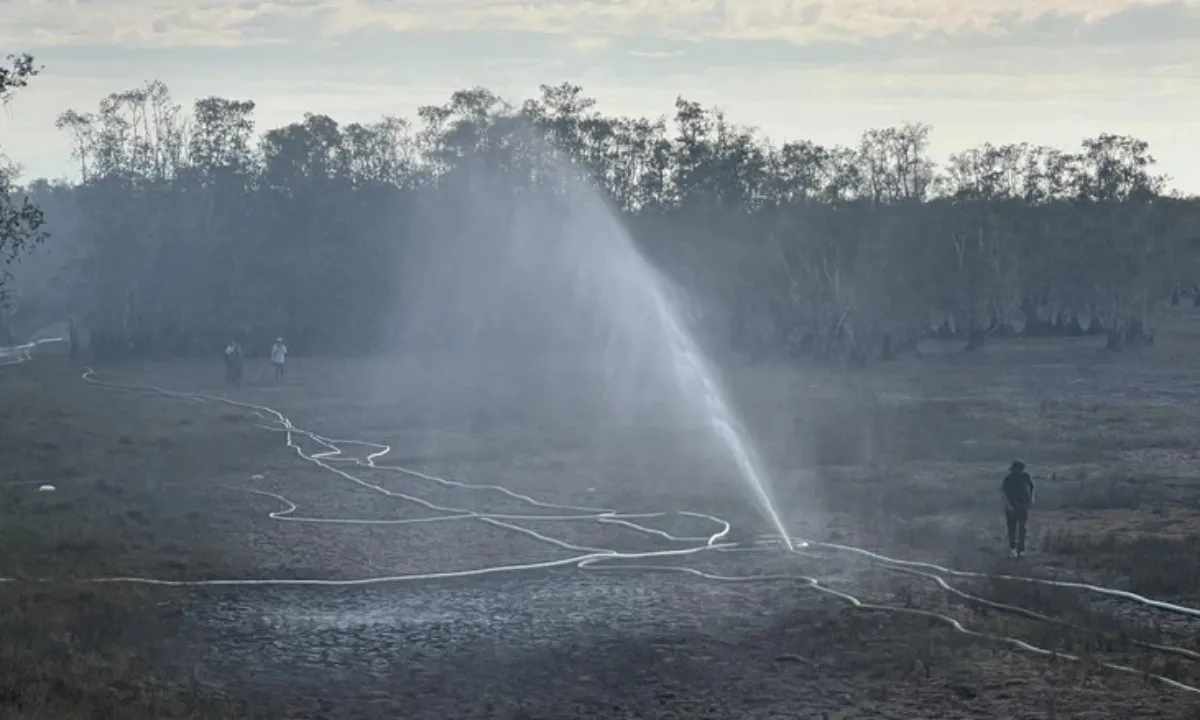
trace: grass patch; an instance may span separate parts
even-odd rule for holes
[[[1129,589],[1137,593],[1157,597],[1180,598],[1200,598],[1200,537],[1169,538],[1149,536],[1127,536],[1114,532],[1098,536],[1073,532],[1065,527],[1047,534],[1041,543],[1046,551],[1072,557],[1086,566],[1111,572],[1128,579]]]
[[[182,578],[251,573],[253,564],[237,543],[238,531],[221,511],[222,498],[214,485],[247,472],[244,457],[262,454],[273,440],[233,415],[178,401],[117,393],[81,385],[77,371],[60,361],[49,359],[4,369],[0,376],[0,545],[0,576],[17,579],[0,585],[0,716],[17,720],[220,718],[244,716],[214,690],[170,670],[179,615],[162,604],[167,590],[141,591],[129,586],[78,584],[71,579],[123,575]],[[56,492],[37,492],[42,483],[56,486]]]
[[[41,585],[34,587],[5,587],[0,589],[0,716],[17,720],[119,720],[212,719],[244,716],[238,707],[213,688],[205,687],[195,679],[161,672],[157,664],[169,650],[175,619],[163,605],[161,591],[152,597],[131,588],[108,587],[91,589],[61,585]]]
[[[796,416],[794,437],[770,446],[772,465],[795,472],[847,543],[969,570],[1091,578],[1166,599],[1200,593],[1200,547],[1176,509],[1195,504],[1200,478],[1189,473],[1196,402],[1159,405],[1113,387],[1155,393],[1153,355],[1139,355],[1139,367],[1118,373],[1096,363],[1086,384],[1070,382],[1075,360],[1035,369],[1001,358],[986,368],[995,347],[978,356],[888,369],[911,377],[886,380],[894,393],[836,401],[777,393],[763,411],[787,437],[789,412]],[[367,541],[334,549],[336,530],[315,525],[259,533],[253,546],[264,562],[273,543],[312,554],[264,571],[248,556],[247,525],[275,503],[228,494],[216,486],[256,471],[246,461],[279,449],[279,437],[252,429],[256,421],[230,408],[111,393],[81,386],[76,373],[41,362],[0,373],[0,454],[0,540],[9,551],[0,560],[0,575],[27,578],[137,574],[165,578],[327,575],[332,564],[370,564],[385,531],[354,531]],[[1180,627],[1153,627],[1169,619],[1077,592],[1020,583],[952,581],[970,592],[1065,620],[1077,628],[1040,622],[956,600],[929,583],[882,572],[884,583],[866,588],[852,558],[837,558],[831,571],[848,590],[870,600],[946,612],[974,629],[1085,657],[1082,665],[1032,657],[1003,645],[969,638],[927,619],[885,613],[837,612],[817,618],[807,610],[794,628],[728,653],[737,665],[761,650],[768,663],[816,676],[823,692],[832,680],[879,711],[876,716],[920,717],[949,707],[991,717],[1068,714],[1099,706],[1123,717],[1145,716],[1178,701],[1155,687],[1099,669],[1099,661],[1118,662],[1195,683],[1198,664],[1144,651],[1137,641],[1182,645]],[[26,582],[0,587],[0,676],[0,717],[192,718],[244,716],[214,687],[178,671],[189,647],[146,650],[178,634],[170,590]],[[416,370],[391,380],[413,383],[405,403],[379,401],[377,386],[355,392],[357,374],[334,362],[312,365],[324,380],[289,380],[296,385],[245,389],[312,417],[321,430],[353,436],[369,430],[417,463],[448,464],[451,477],[519,482],[533,495],[550,499],[577,478],[581,487],[633,492],[613,505],[685,506],[727,517],[754,512],[733,482],[710,495],[672,460],[649,459],[627,472],[585,481],[579,476],[597,467],[572,433],[528,433],[540,418],[511,419],[514,398],[449,397],[451,383],[431,383]],[[1030,524],[1033,554],[1014,564],[1006,559],[998,485],[1011,459],[1028,461],[1040,488]],[[347,517],[362,509],[333,485],[293,483],[287,492],[307,510],[326,504]],[[516,465],[554,445],[553,481],[513,480]],[[151,365],[156,384],[175,387],[214,369]],[[496,403],[496,419],[447,432],[447,417],[484,416],[479,406]],[[734,692],[755,692],[761,668],[749,668]],[[322,678],[312,692],[331,702],[340,680]],[[713,667],[714,650],[700,642],[696,668]],[[412,397],[439,408],[439,412],[414,413]],[[36,493],[40,481],[58,485],[57,493]],[[896,583],[912,585],[908,598],[897,597]],[[635,447],[621,444],[621,454],[640,459]]]

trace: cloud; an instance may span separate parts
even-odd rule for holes
[[[580,38],[584,44],[597,43],[597,27],[603,36],[684,41],[727,40],[780,41],[795,44],[905,44],[910,47],[960,45],[967,41],[1017,46],[1047,44],[1116,46],[1200,39],[1200,0],[1149,1],[1111,0],[835,0],[489,0],[4,0],[4,20],[0,40],[9,45],[113,44],[164,47],[191,46],[224,46],[322,40],[335,43],[362,32],[458,31],[525,32]]]
[[[594,53],[608,49],[612,44],[611,38],[599,36],[581,36],[570,41],[571,47],[578,52],[583,53]]]
[[[114,0],[6,0],[4,11],[5,22],[0,30],[0,41],[11,46],[48,46],[92,43],[125,46],[149,46],[168,47],[202,45],[209,46],[238,45],[248,41],[248,31],[257,19],[272,12],[272,8],[258,3],[243,3],[230,0],[173,3],[144,0],[121,2]]]
[[[651,60],[676,58],[684,56],[682,51],[673,51],[659,50],[655,51],[647,50],[628,50],[627,54],[631,57]]]
[[[483,28],[571,35],[590,35],[600,26],[610,35],[652,37],[689,40],[727,39],[780,40],[796,43],[858,42],[901,39],[942,41],[954,35],[1023,42],[1030,33],[1062,40],[1124,41],[1137,34],[1152,42],[1165,34],[1191,39],[1200,35],[1200,21],[1196,0],[985,0],[981,2],[934,0],[445,0],[441,2],[378,0],[330,0],[328,33],[335,35],[365,28],[472,30]]]
[[[482,84],[511,99],[536,94],[539,83],[576,82],[612,113],[669,114],[675,93],[759,117],[774,112],[778,128],[824,116],[832,105],[889,123],[903,117],[932,118],[936,107],[1021,118],[1086,115],[1080,123],[1134,111],[1143,119],[1172,113],[1192,119],[1200,92],[1200,1],[1135,3],[1118,0],[542,0],[1,0],[0,44],[7,51],[31,50],[48,70],[20,104],[41,103],[35,124],[52,125],[54,114],[66,107],[91,105],[106,93],[136,86],[153,76],[165,80],[185,103],[209,93],[262,99],[266,124],[311,108],[318,111],[410,114],[414,105],[445,101],[452,89]]]

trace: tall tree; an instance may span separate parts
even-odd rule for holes
[[[27,250],[45,239],[45,233],[41,230],[45,218],[40,208],[17,187],[16,181],[19,168],[0,153],[0,255],[3,259],[5,268],[0,276],[0,305],[6,304],[10,299],[7,288],[11,274],[9,267]],[[17,90],[27,87],[29,81],[40,72],[31,55],[8,55],[6,64],[0,65],[0,104],[7,104]]]

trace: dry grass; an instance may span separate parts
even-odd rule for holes
[[[1200,598],[1200,536],[1174,537],[1123,535],[1115,531],[1101,536],[1073,533],[1068,530],[1063,530],[1056,534],[1044,536],[1041,547],[1047,552],[1076,559],[1080,565],[1127,578],[1129,589],[1136,593],[1159,598],[1175,598],[1190,603]]]
[[[239,708],[222,695],[183,674],[162,671],[155,647],[166,653],[178,623],[162,605],[162,592],[152,596],[125,588],[81,589],[77,586],[49,585],[36,588],[0,587],[0,633],[0,716],[17,720],[135,720],[231,718],[240,715]]]
[[[245,458],[279,448],[272,438],[252,429],[252,421],[242,413],[159,398],[115,393],[81,385],[76,370],[50,360],[6,369],[0,387],[4,412],[0,419],[0,542],[8,551],[0,561],[0,577],[58,577],[71,574],[148,574],[175,579],[212,571],[218,564],[226,573],[245,560],[226,527],[221,527],[221,486],[246,473]],[[57,487],[56,493],[35,492],[43,482]]]
[[[250,433],[245,418],[149,398],[116,394],[80,386],[77,371],[53,359],[5,369],[0,382],[0,457],[4,458],[0,474],[0,577],[46,580],[42,582],[18,581],[0,587],[0,717],[39,720],[231,717],[227,703],[195,682],[155,671],[160,658],[150,648],[168,653],[180,619],[162,604],[170,595],[111,585],[78,586],[69,583],[69,578],[127,574],[180,577],[238,573],[249,561],[218,514],[212,486],[239,469],[239,454],[267,451],[262,433]],[[40,484],[54,484],[56,493],[36,492]]]
[[[841,541],[966,569],[1091,580],[1163,599],[1200,602],[1200,439],[1200,384],[1190,380],[1190,361],[1200,344],[1200,318],[1180,314],[1163,332],[1160,345],[1141,354],[1115,356],[1074,341],[1009,342],[969,356],[931,346],[924,361],[890,365],[852,376],[760,368],[731,378],[775,468],[804,468],[812,480],[776,486],[783,504],[813,503],[823,510],[824,531]],[[219,487],[252,471],[250,460],[279,452],[279,442],[235,412],[79,387],[76,375],[53,360],[1,371],[0,467],[0,576],[57,578],[125,574],[177,577],[278,575],[300,569],[271,556],[264,539],[301,548],[314,565],[308,574],[370,569],[369,541],[358,556],[336,543],[337,528],[262,530],[262,509]],[[958,581],[964,590],[1062,620],[1056,625],[951,600],[925,580],[879,571],[846,587],[869,600],[942,611],[977,629],[1085,657],[1081,664],[1038,659],[964,637],[919,619],[869,614],[799,615],[759,641],[736,680],[749,688],[793,673],[796,682],[844,689],[860,716],[918,717],[933,705],[963,716],[1186,717],[1176,701],[1143,678],[1116,677],[1098,663],[1116,662],[1200,684],[1199,664],[1137,645],[1158,642],[1200,650],[1195,626],[1121,602],[1027,583]],[[97,586],[15,584],[0,588],[0,716],[18,718],[229,717],[231,705],[193,678],[163,675],[146,649],[178,627],[179,618],[160,605],[170,594]],[[633,445],[620,446],[629,470],[589,465],[568,422],[542,434],[472,407],[473,398],[432,398],[419,379],[389,396],[353,380],[384,371],[315,362],[290,380],[313,394],[300,401],[284,389],[250,384],[245,391],[270,404],[296,404],[297,419],[331,433],[403,440],[405,462],[451,465],[455,477],[510,479],[516,489],[544,495],[550,481],[562,494],[592,486],[653,494],[689,492],[693,478],[646,487],[645,478],[670,467],[640,463]],[[1005,469],[1017,457],[1029,463],[1039,487],[1030,527],[1031,555],[1015,564],[1005,559],[998,486]],[[290,480],[288,491],[314,508],[338,493],[329,483],[305,477]],[[126,369],[123,374],[160,373],[162,384],[201,383],[191,368],[155,366]],[[735,512],[722,497],[689,497],[689,506]],[[515,456],[536,457],[544,465],[501,474]],[[338,510],[350,516],[368,511],[370,502],[342,498]],[[563,481],[565,466],[604,476]],[[715,650],[694,647],[696,673]],[[57,493],[35,493],[42,481],[58,485]],[[492,403],[506,412],[514,401],[502,396]],[[707,680],[733,691],[733,680]]]
[[[825,377],[797,434],[810,441],[819,500],[829,513],[828,531],[835,539],[966,570],[1080,580],[1120,587],[1154,598],[1196,605],[1200,599],[1200,440],[1193,430],[1200,421],[1200,390],[1187,367],[1200,341],[1200,318],[1189,312],[1172,317],[1165,346],[1137,355],[1114,356],[1065,347],[1066,342],[1014,342],[995,346],[969,361],[952,348],[939,355],[936,345],[924,363],[888,368],[849,380]],[[981,583],[961,580],[954,583],[968,592],[1062,620],[1057,625],[987,609],[947,597],[929,582],[880,571],[867,596],[946,612],[982,631],[1015,637],[1058,652],[1083,656],[1079,672],[1103,675],[1099,662],[1122,664],[1200,685],[1200,662],[1146,648],[1138,643],[1164,644],[1199,651],[1197,624],[1182,616],[1143,609],[1135,604],[1074,590],[995,580]],[[1017,563],[1007,560],[999,490],[1000,479],[1013,458],[1027,462],[1039,486],[1030,522],[1030,555]]]

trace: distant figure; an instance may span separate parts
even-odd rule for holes
[[[271,360],[274,367],[274,376],[277,381],[283,380],[284,374],[284,366],[288,349],[281,338],[276,338],[275,342],[271,349]]]
[[[1015,460],[1011,465],[1008,473],[1002,482],[1001,491],[1005,501],[1005,511],[1008,543],[1011,557],[1019,557],[1025,552],[1026,532],[1028,511],[1034,500],[1035,487],[1030,475],[1026,472],[1024,463]]]
[[[233,340],[225,347],[226,377],[227,384],[240,388],[242,379],[243,353],[240,344],[237,340]]]

